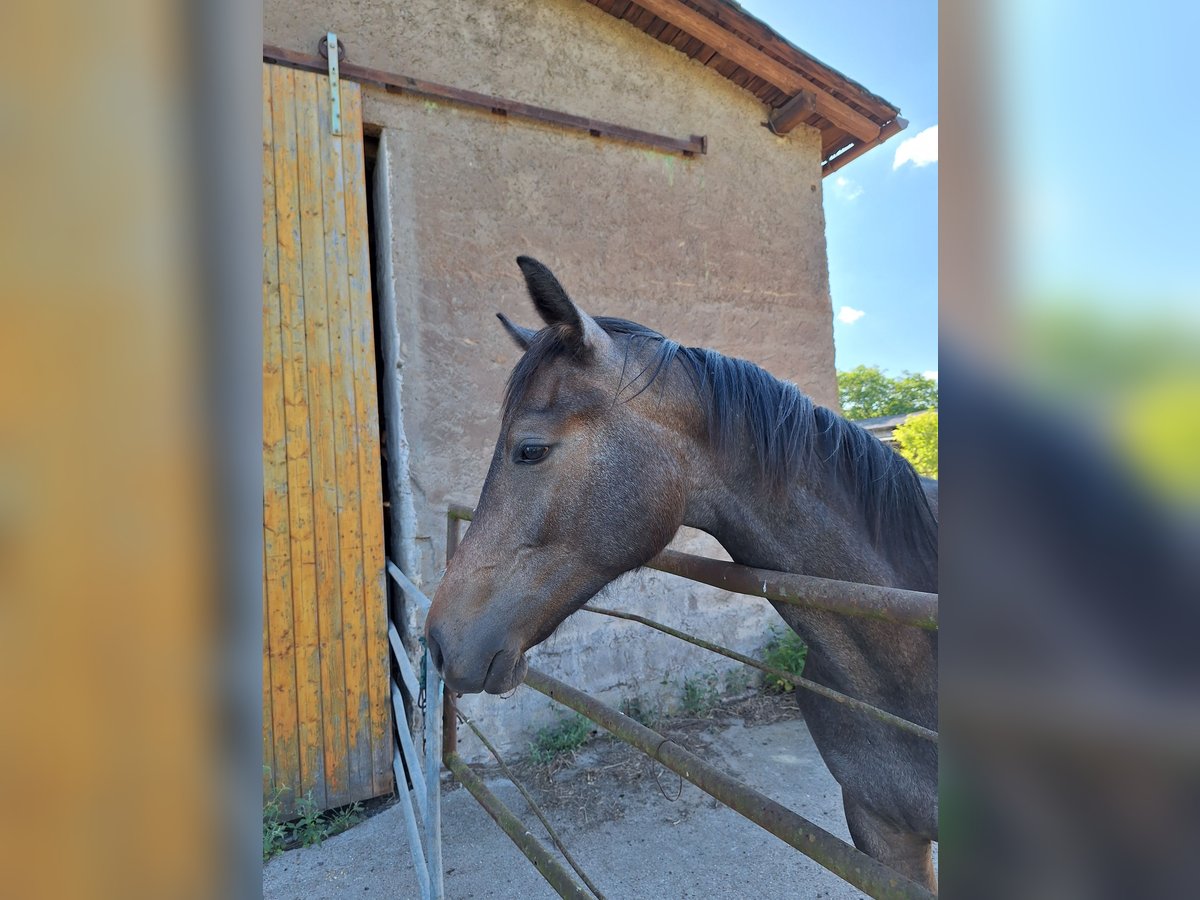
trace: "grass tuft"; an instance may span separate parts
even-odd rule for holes
[[[764,664],[797,676],[802,675],[806,660],[808,647],[794,631],[772,628],[770,637],[765,648],[763,658]],[[792,692],[796,687],[790,682],[764,672],[763,677],[764,685],[770,690],[781,693]]]
[[[551,763],[561,757],[573,753],[585,744],[592,733],[592,723],[581,715],[576,714],[538,731],[530,743],[530,758],[536,763],[544,765]]]

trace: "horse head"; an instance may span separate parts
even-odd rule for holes
[[[684,478],[688,457],[701,437],[679,427],[678,401],[664,381],[655,392],[637,392],[638,375],[650,380],[635,335],[607,320],[597,321],[576,306],[547,267],[526,256],[517,260],[544,328],[535,332],[498,317],[524,354],[509,379],[498,440],[473,521],[436,592],[426,626],[427,645],[448,686],[455,691],[501,693],[520,685],[526,673],[525,652],[550,636],[558,625],[615,577],[648,561],[668,543],[682,521],[687,493]]]

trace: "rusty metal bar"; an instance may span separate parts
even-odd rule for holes
[[[683,777],[707,793],[874,898],[921,898],[932,900],[933,894],[806,819],[712,766],[663,736],[589,696],[531,667],[524,684],[573,709]]]
[[[938,630],[938,595],[899,588],[849,582],[751,567],[666,549],[647,563],[647,567],[731,591],[797,606],[814,607],[842,614],[875,618],[930,630]],[[453,519],[471,520],[474,512],[470,507],[455,505],[448,508],[448,516]]]
[[[523,823],[482,781],[457,753],[450,753],[445,760],[447,766],[464,787],[471,793],[534,866],[537,871],[560,896],[574,900],[591,900],[591,897],[553,857],[545,846],[533,836]]]
[[[547,832],[552,842],[574,871],[598,900],[607,900],[586,874],[569,851],[534,799],[512,772],[496,748],[471,719],[459,713],[459,717],[485,746],[495,760],[504,775],[520,792],[530,809],[539,820]]]
[[[450,504],[447,508],[447,517],[453,520],[472,521],[474,514],[474,508],[460,504]],[[457,546],[458,536],[457,528],[454,529],[454,538],[455,546]]]
[[[750,567],[671,550],[665,550],[647,563],[648,567],[727,590],[798,606],[815,607],[843,614],[875,618],[932,630],[938,627],[938,595],[896,588],[848,582]]]
[[[498,115],[516,117],[553,125],[597,137],[601,136],[643,145],[689,157],[707,153],[707,137],[695,134],[684,140],[512,100],[418,79],[410,76],[342,61],[339,70],[341,79],[373,84],[395,93],[404,93],[452,102]],[[327,62],[320,57],[271,45],[263,45],[264,62],[286,65],[303,70],[327,73]]]
[[[692,644],[763,671],[797,686],[875,718],[887,724],[933,742],[938,743],[937,732],[808,679],[766,665],[759,661],[738,652],[704,640],[642,616],[630,613],[584,605],[583,610],[639,623]]]

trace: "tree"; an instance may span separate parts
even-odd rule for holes
[[[937,479],[938,475],[938,411],[932,409],[925,412],[910,416],[907,421],[895,428],[893,435],[901,455],[908,459],[919,474]]]
[[[905,372],[895,378],[885,375],[878,367],[861,365],[851,370],[838,373],[839,400],[845,417],[854,420],[883,416],[900,415],[936,408],[938,404],[938,383],[917,373]]]

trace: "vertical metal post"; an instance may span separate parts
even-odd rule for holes
[[[447,759],[452,754],[457,753],[458,746],[457,739],[457,719],[455,699],[453,692],[445,692],[443,700],[443,742],[442,749],[443,759]],[[460,533],[460,520],[452,511],[448,511],[447,518],[446,551],[447,566],[458,548]]]
[[[410,850],[422,900],[430,900],[431,896],[430,880],[422,845],[412,798],[406,784],[405,774],[399,754],[394,752],[393,763],[393,770],[397,785],[397,792],[400,796],[410,844]],[[407,724],[400,725],[403,732],[407,732]]]
[[[425,772],[425,786],[427,793],[425,829],[426,834],[427,860],[432,897],[436,900],[443,900],[444,895],[440,822],[440,799],[441,705],[443,701],[443,683],[439,673],[426,653]]]

